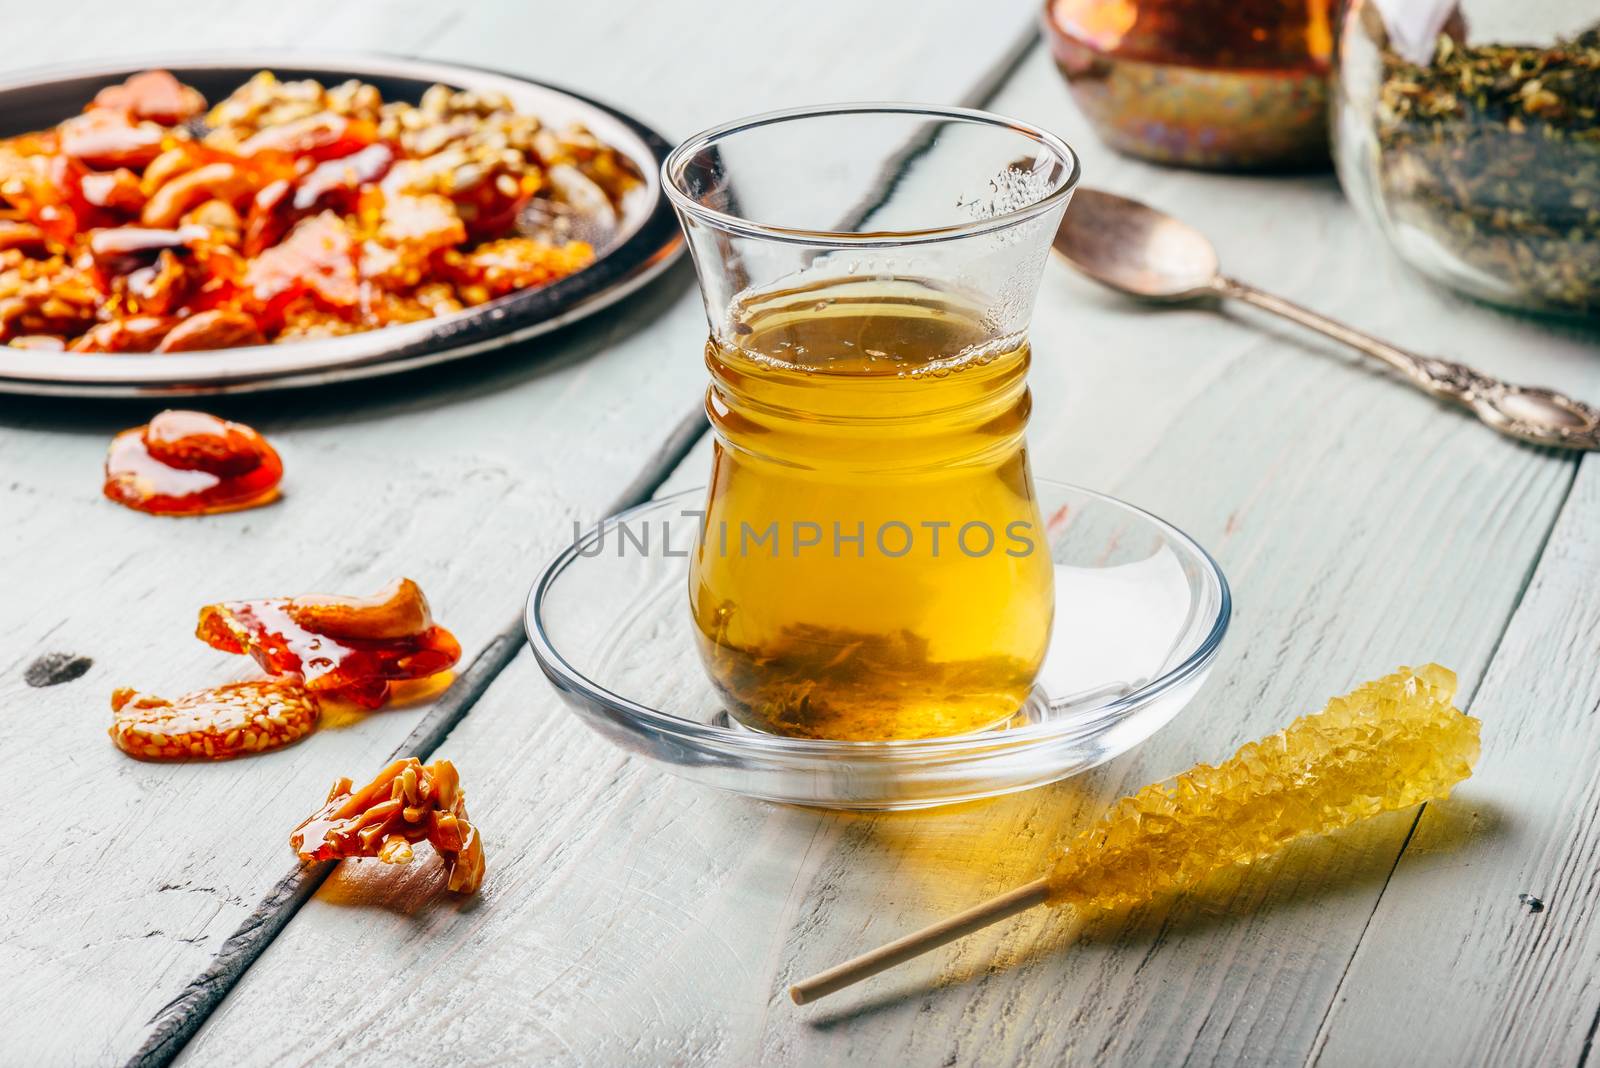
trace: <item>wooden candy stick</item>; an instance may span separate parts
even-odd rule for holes
[[[1049,880],[1041,878],[836,966],[791,986],[789,993],[795,1004],[806,1004],[990,925],[1046,902],[1050,894]]]
[[[1246,745],[1220,766],[1199,765],[1174,779],[1151,785],[1117,803],[1097,822],[1074,838],[1044,877],[790,986],[791,998],[800,1005],[812,1001],[1039,904],[1067,905],[1087,914],[1132,905],[1187,888],[1221,868],[1263,860],[1298,839],[1331,832],[1375,815],[1443,797],[1470,773],[1479,753],[1479,721],[1454,709],[1455,675],[1431,663],[1417,670],[1405,668],[1334,700],[1320,713],[1299,718],[1282,732]]]

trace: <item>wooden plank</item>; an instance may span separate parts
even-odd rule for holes
[[[426,49],[441,26],[453,17],[459,5],[397,0],[385,4],[381,20],[359,6],[330,4],[316,0],[275,0],[271,4],[231,5],[224,14],[200,11],[183,0],[146,0],[135,7],[101,0],[54,5],[7,4],[6,35],[10,48],[1,65],[8,73],[31,68],[156,53],[214,55],[221,51],[240,52],[253,48],[311,47],[327,50],[348,49],[410,53]]]
[[[1600,491],[1600,460],[1586,459],[1533,577],[1472,705],[1484,724],[1484,754],[1473,780],[1446,804],[1428,806],[1352,960],[1319,1039],[1314,1059],[1317,1064],[1582,1064],[1591,1052],[1600,1006],[1600,913],[1595,892],[1600,798],[1594,769],[1600,761]]]
[[[120,510],[98,498],[98,465],[111,432],[145,419],[155,405],[0,401],[0,547],[10,595],[0,607],[0,705],[10,713],[0,773],[29,792],[25,833],[7,837],[0,858],[14,875],[0,890],[7,967],[0,990],[9,1011],[6,1056],[51,1064],[125,1059],[153,1032],[168,1005],[254,912],[290,864],[283,836],[337,773],[374,764],[422,720],[426,704],[382,712],[261,758],[208,767],[134,764],[105,741],[109,689],[126,683],[168,694],[230,677],[237,664],[190,639],[196,608],[211,600],[318,588],[358,592],[404,572],[418,578],[471,656],[487,648],[515,617],[535,567],[570,535],[573,522],[597,519],[675,427],[699,391],[697,353],[705,331],[701,306],[681,269],[618,309],[521,351],[395,380],[207,405],[260,426],[280,445],[290,472],[284,502],[265,510],[190,522],[164,522]],[[834,22],[827,7],[730,14],[712,34],[657,5],[392,5],[373,11],[291,0],[206,22],[188,5],[84,4],[7,23],[14,56],[28,63],[145,51],[265,44],[382,48],[478,61],[584,86],[679,131],[727,114],[711,85],[683,94],[673,88],[711,71],[757,107],[809,100],[823,77],[853,96],[953,97],[1006,51],[1031,3],[972,33],[966,11],[917,4],[835,5],[864,34],[926,56],[927,64],[863,65],[835,43]],[[28,667],[50,652],[84,655],[94,662],[80,678],[39,689],[26,682]],[[172,27],[195,28],[175,44]]]
[[[490,845],[490,875],[480,902],[442,900],[436,865],[395,876],[369,863],[345,864],[273,945],[184,1053],[187,1060],[256,1063],[324,1055],[566,1063],[1281,1063],[1304,1060],[1412,822],[1405,813],[1209,884],[1203,891],[1079,929],[1068,916],[1038,911],[803,1011],[786,1002],[784,984],[1032,877],[1057,844],[1119,794],[1228,751],[1397,663],[1435,658],[1460,669],[1465,693],[1475,689],[1574,475],[1573,460],[1514,445],[1318,344],[1249,318],[1193,309],[1142,313],[1051,267],[1034,321],[1035,471],[1111,490],[1177,522],[1216,552],[1234,582],[1238,610],[1221,665],[1196,704],[1140,749],[1091,775],[1024,795],[927,813],[871,817],[768,806],[719,795],[641,768],[565,715],[526,657],[506,672],[441,750],[460,765]],[[1213,232],[1233,270],[1382,334],[1593,396],[1600,390],[1580,339],[1559,337],[1427,287],[1386,257],[1325,178],[1251,179],[1178,173],[1116,159],[1087,137],[1042,54],[1034,54],[993,106],[1057,129],[1083,148],[1091,181],[1160,202]],[[692,456],[672,486],[704,481],[704,452]]]

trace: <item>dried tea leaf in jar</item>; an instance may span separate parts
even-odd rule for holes
[[[1382,227],[1402,256],[1438,279],[1481,298],[1512,305],[1586,314],[1600,313],[1600,23],[1570,32],[1550,32],[1577,11],[1530,9],[1511,40],[1485,30],[1503,24],[1487,1],[1440,7],[1433,22],[1379,0],[1355,0],[1342,20],[1337,161],[1346,190]]]

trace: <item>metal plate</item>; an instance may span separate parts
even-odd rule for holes
[[[166,68],[216,102],[262,68],[284,78],[313,78],[328,85],[354,77],[377,86],[385,99],[417,100],[431,84],[506,94],[518,108],[556,126],[578,121],[631,159],[645,180],[623,203],[617,235],[588,268],[548,286],[514,293],[456,315],[335,338],[170,355],[65,354],[0,347],[0,393],[93,396],[175,396],[232,393],[307,386],[394,373],[506,346],[575,322],[616,302],[664,270],[684,250],[680,230],[660,187],[660,162],[670,147],[655,131],[611,107],[572,92],[511,75],[466,66],[373,55],[263,51],[207,57],[155,55],[135,62],[40,70],[0,80],[0,137],[44,128],[80,111],[99,89],[144,69]]]

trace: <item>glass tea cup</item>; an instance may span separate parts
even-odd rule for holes
[[[794,109],[729,123],[688,139],[664,163],[665,184],[687,236],[709,321],[707,411],[713,431],[714,464],[690,570],[690,605],[698,649],[729,714],[745,726],[782,735],[851,740],[939,737],[988,729],[1009,721],[1027,697],[1048,645],[1054,602],[1053,573],[1024,443],[1029,412],[1027,327],[1049,245],[1078,178],[1078,159],[1064,142],[1039,128],[977,111],[889,104]]]

